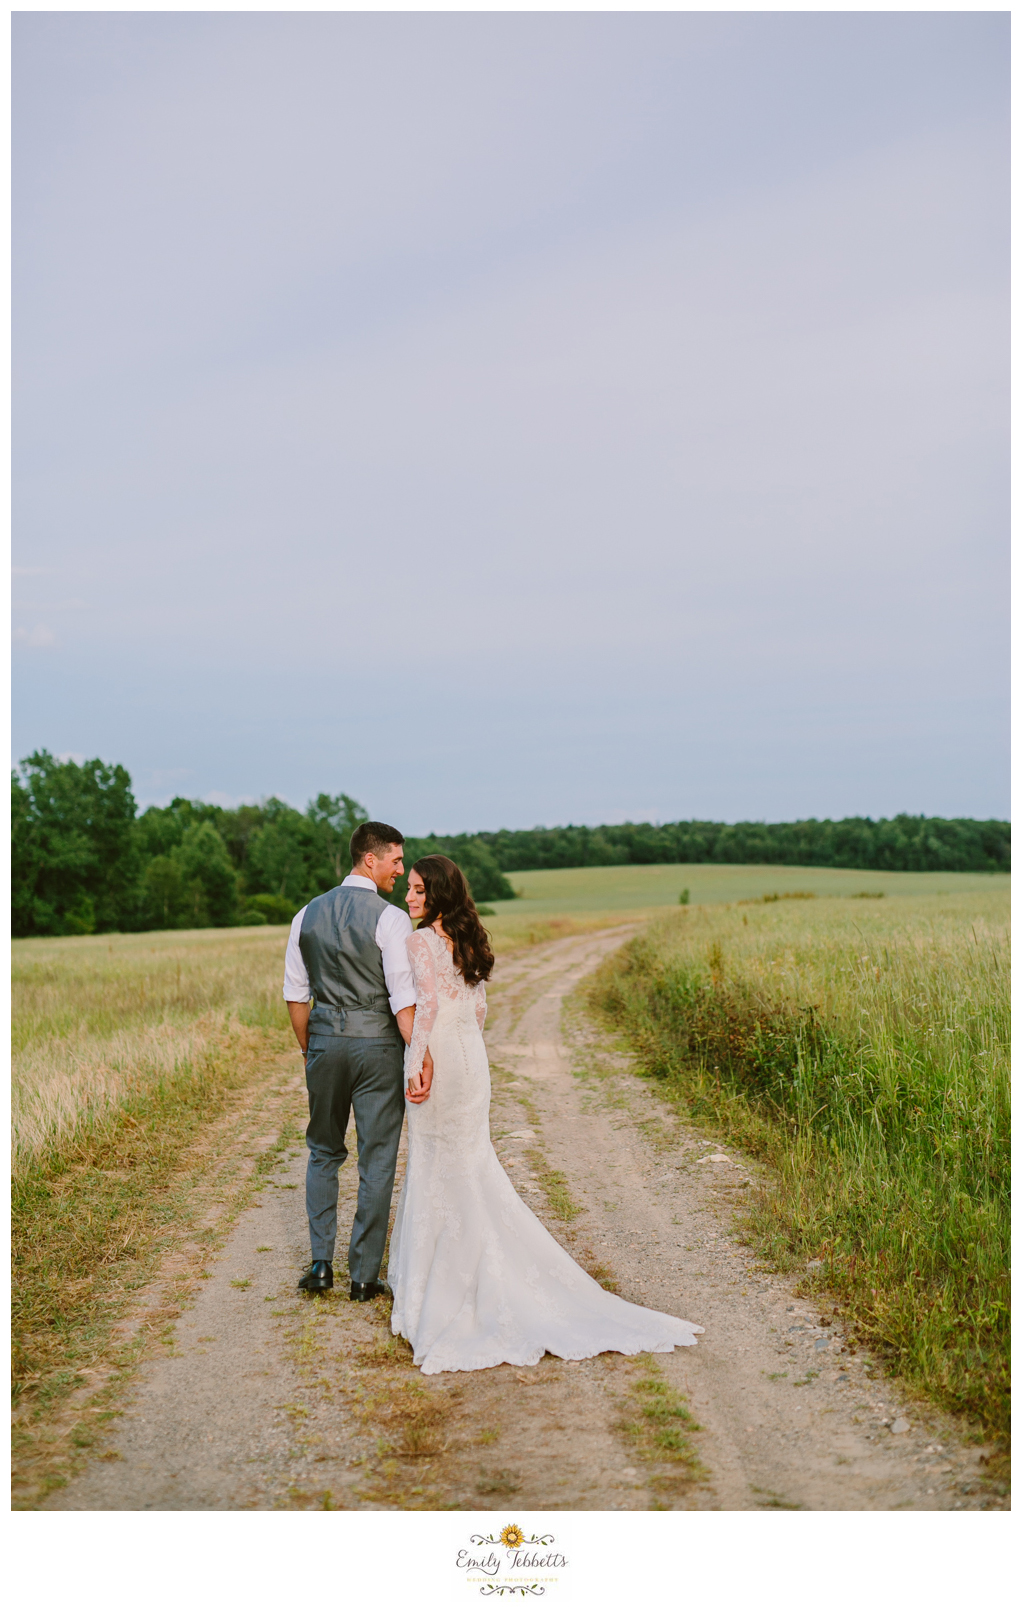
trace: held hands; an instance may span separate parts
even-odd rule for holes
[[[420,1104],[428,1098],[433,1075],[433,1062],[429,1049],[425,1049],[421,1072],[417,1075],[408,1079],[406,1098],[412,1104]]]

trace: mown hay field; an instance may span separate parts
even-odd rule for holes
[[[761,899],[679,910],[656,921],[608,961],[589,986],[590,998],[623,1035],[669,1100],[770,1163],[769,1180],[748,1226],[762,1247],[783,1265],[810,1265],[811,1283],[842,1298],[860,1333],[896,1370],[934,1399],[972,1414],[986,1433],[1007,1431],[1009,1402],[1009,904],[1007,889],[979,877],[965,890],[926,897]]]

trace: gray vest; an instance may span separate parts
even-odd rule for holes
[[[309,1019],[309,1034],[400,1040],[400,1035],[389,1005],[381,952],[375,940],[376,926],[387,903],[371,889],[340,886],[312,900],[304,912],[298,943],[307,969],[314,1000]]]

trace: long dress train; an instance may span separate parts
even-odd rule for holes
[[[407,939],[418,993],[413,1037],[406,1054],[406,1077],[419,1073],[428,1043],[435,1067],[429,1099],[408,1107],[408,1164],[391,1243],[387,1280],[394,1293],[392,1330],[412,1343],[415,1362],[425,1374],[489,1368],[505,1362],[533,1366],[546,1351],[566,1359],[584,1359],[603,1352],[671,1351],[676,1345],[693,1345],[703,1329],[681,1319],[632,1304],[604,1290],[570,1258],[516,1192],[491,1145],[489,1130],[490,1076],[482,1031],[486,1010],[485,985],[467,986],[444,941],[432,928],[421,928]]]

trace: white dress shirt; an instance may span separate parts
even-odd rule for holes
[[[394,1015],[403,1008],[416,1005],[416,991],[406,941],[412,930],[412,923],[407,912],[397,906],[388,904],[381,914],[375,930],[375,941],[381,951],[390,1007]],[[312,996],[308,973],[299,945],[299,936],[305,909],[305,905],[292,920],[286,952],[283,997],[288,1002],[308,1002]],[[360,875],[349,874],[340,886],[365,888],[379,894],[379,890],[371,879]]]

